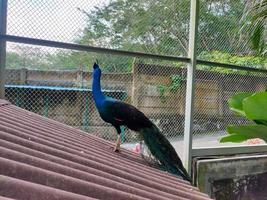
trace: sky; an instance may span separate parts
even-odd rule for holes
[[[73,42],[81,32],[85,26],[86,22],[87,16],[79,11],[78,12],[78,7],[87,11],[94,9],[94,6],[102,6],[108,3],[111,0],[9,0],[8,3],[7,31],[7,34],[28,37],[58,41],[65,42]]]

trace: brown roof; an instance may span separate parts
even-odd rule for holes
[[[113,143],[60,123],[43,117],[15,106],[4,100],[0,100],[0,200],[9,199],[41,200],[46,199],[83,200],[88,199],[114,199],[118,200],[139,199],[151,199],[155,200],[174,199],[209,199],[207,195],[200,192],[194,187],[187,182],[179,179],[174,176],[159,170],[154,166],[151,166],[138,155],[130,151],[123,149],[120,154],[113,152]]]

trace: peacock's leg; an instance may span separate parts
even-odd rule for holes
[[[115,144],[114,151],[116,152],[120,152],[120,146],[121,142],[120,135],[121,131],[120,126],[116,126],[115,128],[116,128],[118,135],[117,136],[117,140]]]
[[[116,152],[120,152],[120,143],[121,143],[120,139],[120,135],[119,133],[117,139],[114,150]]]

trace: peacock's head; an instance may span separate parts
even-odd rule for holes
[[[101,75],[101,70],[98,64],[96,63],[94,63],[93,68],[93,74],[94,78],[100,77]]]
[[[94,63],[93,68],[94,69],[98,69],[99,67],[100,66],[96,63]]]

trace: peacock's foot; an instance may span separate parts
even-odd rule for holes
[[[120,152],[120,147],[121,141],[120,140],[120,136],[119,134],[114,148],[114,152]]]
[[[116,144],[114,148],[114,152],[118,152],[116,153],[120,152],[120,145],[118,144]]]
[[[116,148],[115,147],[114,152],[119,153],[120,151],[121,150]]]

